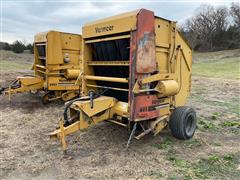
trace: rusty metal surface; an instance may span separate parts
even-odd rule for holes
[[[155,108],[160,105],[159,101],[156,95],[141,95],[136,97],[135,98],[136,107],[135,111],[136,115],[135,118],[138,119],[144,120],[145,119],[150,119],[155,118],[159,116],[159,110]]]
[[[156,65],[155,36],[155,25],[154,20],[155,20],[153,12],[143,9],[139,12],[137,22],[137,53],[136,72],[139,73],[151,73],[155,71],[156,69]]]
[[[129,100],[130,120],[133,121],[135,119],[134,114],[135,116],[134,109],[134,104],[135,106],[134,99],[134,95],[133,90],[132,92],[135,83],[135,79],[136,73],[135,74],[136,57],[136,31],[134,31],[131,33],[130,50],[130,58],[129,79],[130,79],[129,84]]]
[[[155,71],[156,69],[156,60],[155,47],[155,43],[154,34],[149,32],[145,32],[143,37],[140,40],[138,44],[137,57],[137,64],[136,69],[137,73],[150,73]]]
[[[130,78],[129,87],[131,91],[129,91],[130,115],[130,120],[134,121],[138,118],[144,118],[148,119],[159,116],[158,115],[157,111],[145,112],[140,112],[141,106],[153,106],[151,98],[147,99],[151,96],[146,95],[136,96],[132,92],[136,79],[142,78],[148,76],[156,70],[156,56],[155,39],[155,35],[154,12],[146,10],[142,8],[138,15],[137,20],[137,30],[132,32],[131,36],[130,51]]]

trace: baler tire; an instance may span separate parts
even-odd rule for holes
[[[49,98],[48,94],[44,94],[42,98],[42,104],[45,105],[49,104],[50,101],[48,100]]]
[[[185,106],[181,106],[183,107],[177,107],[172,113],[170,117],[169,123],[169,127],[171,131],[172,135],[178,139],[186,140],[192,138],[195,132],[197,126],[197,122],[196,113],[193,108]]]
[[[50,103],[49,99],[52,98],[50,97],[55,95],[51,94],[54,92],[49,91],[45,93],[42,97],[42,104],[45,105],[46,105]]]

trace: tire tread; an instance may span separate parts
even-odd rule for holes
[[[185,106],[180,106],[182,107],[177,107],[172,113],[170,117],[169,126],[169,127],[171,131],[173,136],[179,139],[190,139],[185,134],[184,120],[188,112],[190,112],[194,111],[191,107]]]

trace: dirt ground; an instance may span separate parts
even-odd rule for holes
[[[193,106],[197,112],[198,120],[198,128],[193,139],[188,141],[181,141],[172,137],[170,132],[166,130],[155,137],[149,135],[140,140],[134,140],[127,150],[126,145],[130,132],[124,128],[105,122],[67,137],[68,145],[68,150],[67,155],[63,153],[59,142],[50,140],[47,134],[56,128],[60,116],[62,116],[64,103],[59,102],[53,103],[46,106],[42,106],[40,95],[28,94],[19,94],[14,96],[10,103],[7,97],[0,96],[1,125],[0,150],[0,160],[1,168],[0,175],[1,179],[119,179],[124,179],[128,178],[139,179],[202,179],[206,178],[215,179],[238,179],[240,175],[240,128],[239,121],[240,117],[239,112],[239,80],[215,78],[209,78],[201,76],[193,76],[192,85],[192,94],[187,105]],[[1,86],[18,75],[23,75],[26,71],[22,70],[15,70],[1,69]]]

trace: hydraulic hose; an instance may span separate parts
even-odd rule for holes
[[[80,97],[80,98],[75,99],[67,103],[64,109],[63,115],[64,119],[64,125],[65,127],[69,125],[70,125],[70,123],[68,117],[68,110],[73,103],[77,101],[82,101],[89,100],[89,98],[84,98]]]
[[[64,109],[63,115],[64,119],[64,127],[66,127],[71,124],[68,117],[68,110],[73,103],[77,101],[82,101],[91,100],[91,107],[93,107],[93,99],[95,99],[99,97],[107,91],[109,89],[105,89],[104,91],[100,93],[96,93],[93,91],[89,91],[89,97],[81,97],[73,100],[67,103]]]

